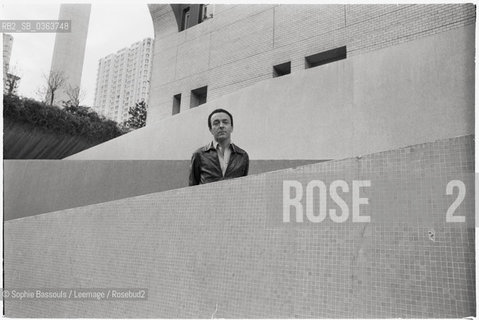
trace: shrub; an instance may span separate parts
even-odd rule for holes
[[[30,124],[34,127],[39,128],[47,132],[56,132],[76,136],[81,136],[90,141],[100,143],[117,137],[125,133],[114,121],[108,120],[94,112],[91,108],[79,106],[71,106],[61,109],[59,107],[47,105],[32,99],[25,98],[21,98],[15,95],[4,95],[3,99],[4,105],[3,113],[4,117],[4,121],[10,121]]]

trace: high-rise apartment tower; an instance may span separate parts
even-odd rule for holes
[[[128,112],[129,108],[134,106],[136,102],[148,101],[149,91],[149,81],[151,73],[153,43],[153,39],[149,38],[143,40],[135,43],[128,47],[122,49],[99,60],[98,67],[94,103],[95,109],[101,114],[119,123],[127,119],[129,115]]]
[[[3,70],[4,78],[5,80],[5,76],[8,71],[11,54],[13,43],[13,37],[12,35],[3,33]]]

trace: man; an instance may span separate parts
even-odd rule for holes
[[[208,126],[210,131],[213,136],[213,141],[204,147],[200,148],[193,153],[191,163],[189,182],[190,186],[246,176],[249,169],[249,157],[246,152],[231,142],[231,134],[233,131],[233,116],[227,111],[223,109],[216,109],[208,116]]]

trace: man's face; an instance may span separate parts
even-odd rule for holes
[[[211,120],[211,127],[210,131],[214,137],[217,142],[221,142],[225,140],[230,139],[231,134],[233,131],[233,127],[231,124],[231,119],[226,113],[220,112],[221,113],[216,113],[212,115]]]

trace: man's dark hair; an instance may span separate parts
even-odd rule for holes
[[[233,126],[233,116],[229,112],[225,110],[220,108],[221,109],[216,109],[213,111],[211,113],[208,118],[208,125],[209,129],[212,129],[211,121],[211,117],[216,113],[226,113],[230,118],[231,122],[231,126]]]

